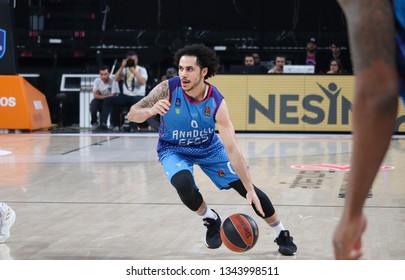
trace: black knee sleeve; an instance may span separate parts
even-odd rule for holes
[[[192,175],[189,170],[182,170],[174,175],[171,180],[171,183],[175,188],[181,200],[189,209],[196,212],[203,202],[202,196],[197,189]]]
[[[265,218],[267,218],[273,216],[275,212],[275,210],[269,198],[265,193],[255,186],[254,185],[255,191],[260,201],[262,207],[265,214]],[[246,198],[247,191],[246,190],[241,181],[242,180],[238,180],[231,183],[230,186],[238,192],[242,197]],[[262,217],[255,207],[253,203],[252,207],[258,216]]]

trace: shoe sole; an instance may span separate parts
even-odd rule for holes
[[[204,241],[204,242],[207,248],[212,249],[217,249],[221,247],[222,245],[222,241],[221,244],[219,246],[215,247],[211,247],[207,244],[205,240]]]
[[[290,256],[295,255],[296,251],[297,250],[293,251],[288,249],[280,249],[278,250],[280,254],[287,256]]]
[[[7,228],[6,226],[5,238],[4,240],[0,240],[0,243],[4,243],[10,236],[10,230],[13,225],[15,222],[16,216],[15,211],[11,209],[10,213],[11,213],[10,217],[10,221],[8,221],[9,224]]]

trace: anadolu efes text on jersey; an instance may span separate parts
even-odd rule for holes
[[[218,137],[215,134],[215,117],[218,109],[223,99],[217,88],[207,83],[208,89],[205,98],[200,101],[194,100],[183,91],[179,76],[169,79],[170,102],[171,106],[168,112],[161,118],[160,135],[160,140],[171,144],[181,146],[197,146],[210,143],[213,139]]]
[[[204,128],[203,130],[199,130],[197,122],[193,119],[192,124],[192,125],[196,125],[194,130],[189,131],[175,130],[173,131],[172,140],[177,141],[179,146],[198,145],[199,145],[206,142],[211,138],[212,134],[215,130],[211,128]]]

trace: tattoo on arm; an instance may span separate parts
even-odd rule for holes
[[[163,81],[151,90],[149,94],[140,101],[140,106],[143,108],[150,108],[161,99],[166,99],[169,95],[168,81]]]

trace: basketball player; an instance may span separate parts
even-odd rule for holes
[[[140,123],[153,116],[159,114],[161,119],[159,130],[158,156],[167,177],[176,190],[183,203],[191,210],[201,216],[207,229],[205,242],[207,247],[211,249],[219,248],[222,243],[220,235],[221,218],[216,212],[207,206],[194,180],[193,165],[199,165],[220,190],[233,188],[251,204],[258,215],[263,217],[274,231],[275,235],[275,241],[279,247],[279,252],[284,255],[294,255],[297,249],[292,238],[279,219],[271,202],[266,194],[253,185],[245,161],[237,144],[233,126],[229,116],[227,105],[217,88],[205,81],[210,77],[214,76],[219,67],[217,56],[213,50],[201,44],[192,44],[177,51],[174,57],[174,62],[178,69],[179,76],[162,82],[155,87],[148,95],[131,107],[128,116],[128,120]],[[215,131],[216,123],[221,136],[221,141]]]
[[[343,214],[335,231],[333,241],[336,259],[359,259],[362,255],[362,248],[361,239],[366,227],[366,220],[363,209],[367,194],[372,185],[377,172],[389,146],[396,119],[399,91],[404,98],[405,64],[405,0],[360,0],[356,1],[344,0],[338,0],[347,18],[350,45],[352,53],[356,76],[356,91],[353,110],[353,139],[352,166]]]
[[[14,210],[12,209],[5,203],[0,202],[0,244],[5,242],[10,236],[10,229],[14,223],[15,221],[16,215]]]

